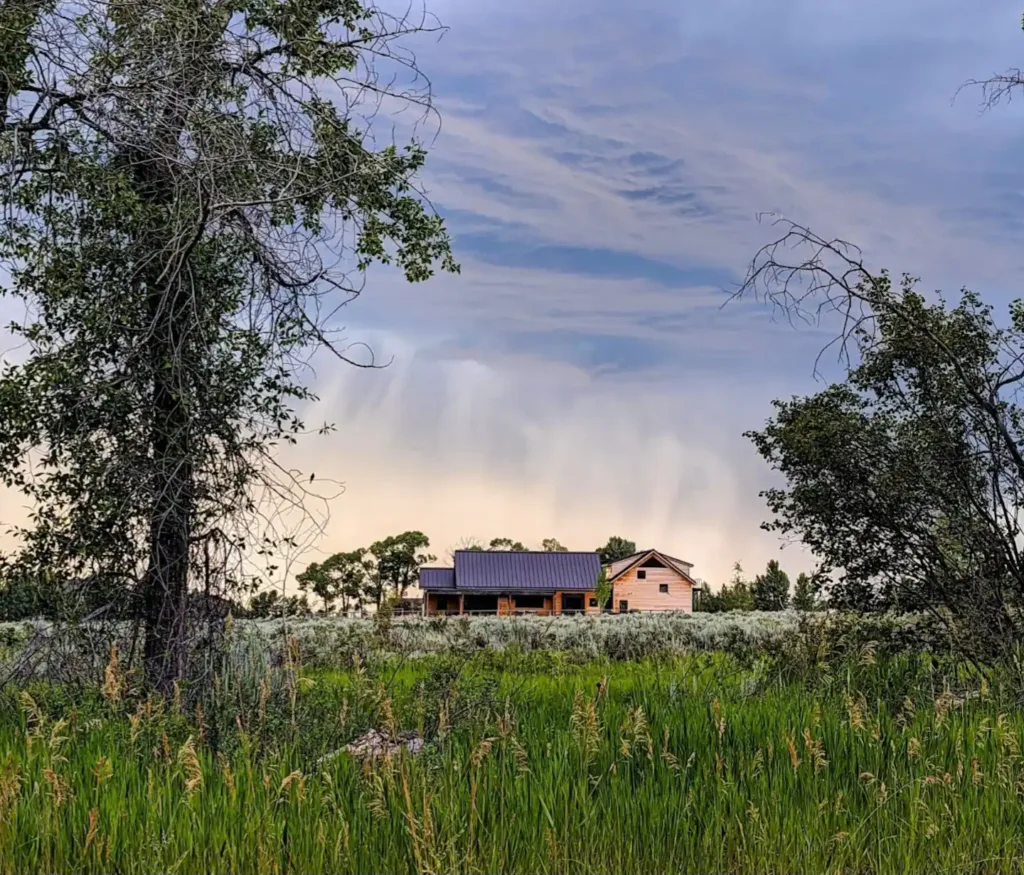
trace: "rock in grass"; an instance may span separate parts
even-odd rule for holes
[[[341,750],[326,755],[317,762],[322,763],[333,759],[344,752],[362,759],[371,759],[396,755],[403,750],[412,755],[421,754],[425,745],[424,739],[415,731],[405,731],[392,735],[376,729],[371,729]]]

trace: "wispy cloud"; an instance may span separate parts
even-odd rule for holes
[[[517,3],[445,0],[433,5],[452,31],[419,54],[434,82],[444,123],[432,149],[427,178],[431,196],[450,220],[464,275],[410,288],[379,272],[348,316],[397,351],[393,370],[333,376],[323,405],[342,425],[328,464],[347,483],[325,549],[405,526],[424,527],[443,548],[461,536],[503,534],[538,541],[549,534],[585,548],[616,532],[687,555],[711,581],[724,580],[734,558],[758,568],[779,546],[757,527],[765,512],[757,495],[772,479],[741,434],[767,417],[770,398],[809,391],[815,353],[829,340],[826,332],[774,323],[766,309],[747,303],[721,304],[771,230],[756,220],[758,211],[771,211],[861,245],[870,263],[920,274],[930,286],[974,285],[997,302],[1006,302],[1024,267],[1018,241],[1022,173],[1016,164],[1019,116],[978,115],[977,93],[950,100],[962,81],[1009,66],[1024,46],[1017,7],[1003,1],[976,10],[948,0],[850,4],[801,0],[769,5],[740,0],[683,4],[646,0],[624,12],[609,0]]]
[[[773,322],[768,310],[745,301],[720,307],[756,250],[773,233],[755,217],[771,211],[861,245],[871,264],[919,274],[929,287],[972,285],[996,304],[1006,304],[1022,279],[1021,224],[1024,178],[1018,159],[1024,119],[1016,106],[980,116],[976,91],[950,102],[962,81],[1010,67],[1024,50],[1019,7],[1005,0],[979,6],[946,0],[873,0],[859,4],[820,0],[613,3],[609,0],[434,0],[429,4],[452,29],[439,43],[421,41],[418,60],[432,78],[444,124],[431,145],[426,181],[431,198],[448,218],[464,273],[409,287],[385,269],[372,271],[365,295],[338,315],[350,340],[368,341],[396,363],[384,371],[355,371],[325,363],[317,371],[323,401],[309,418],[337,421],[338,435],[309,441],[295,460],[347,484],[320,550],[347,548],[405,527],[424,528],[442,552],[458,537],[508,535],[536,542],[549,535],[585,549],[616,533],[668,549],[695,562],[700,575],[719,583],[737,558],[755,570],[779,545],[757,527],[765,512],[757,495],[772,479],[740,433],[763,422],[772,398],[812,390],[811,369],[827,333]]]

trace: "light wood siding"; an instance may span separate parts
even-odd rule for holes
[[[605,567],[609,579],[613,577],[632,563],[640,560],[640,554],[636,554],[616,561]]]
[[[613,582],[612,610],[618,613],[620,600],[628,601],[628,610],[651,611],[677,611],[692,613],[692,584],[688,581],[675,569],[649,567],[645,569],[634,568]],[[637,570],[646,571],[646,579],[642,580],[637,579]],[[668,593],[662,593],[659,589],[661,584],[668,584]]]

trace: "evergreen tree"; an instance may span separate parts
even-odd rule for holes
[[[806,612],[814,611],[818,608],[818,604],[816,596],[816,587],[813,577],[801,572],[798,576],[795,587],[792,605],[797,611]]]
[[[767,564],[765,573],[757,576],[751,589],[751,596],[754,609],[761,611],[778,611],[783,610],[788,606],[790,583],[788,576],[781,568],[777,560],[771,560]]]

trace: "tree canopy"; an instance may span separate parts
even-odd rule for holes
[[[601,563],[606,565],[637,553],[635,542],[627,540],[619,536],[611,536],[603,547],[597,548]]]
[[[491,540],[487,549],[491,551],[500,551],[525,552],[528,548],[520,541],[504,537],[496,537]]]
[[[698,600],[696,608],[702,612],[715,613],[733,611],[750,611],[755,609],[750,585],[744,576],[744,572],[741,563],[737,561],[733,566],[733,574],[729,581],[723,585],[718,592],[702,591]]]
[[[955,305],[926,297],[908,275],[894,286],[887,273],[871,274],[848,247],[795,226],[791,243],[810,247],[808,260],[782,260],[778,243],[754,268],[747,284],[792,312],[804,312],[811,301],[828,312],[844,313],[847,327],[841,338],[850,357],[845,380],[810,396],[776,401],[774,415],[762,430],[748,433],[761,456],[784,477],[785,485],[763,492],[772,515],[766,529],[802,540],[821,561],[821,573],[836,573],[827,590],[830,605],[858,610],[925,610],[949,622],[975,656],[989,657],[1019,641],[1024,574],[1019,517],[1024,486],[1024,416],[1019,393],[1024,381],[1024,307],[1015,303],[1001,326],[976,294],[964,289]]]
[[[764,573],[756,577],[751,587],[751,597],[754,610],[763,611],[778,611],[783,610],[789,605],[789,597],[790,581],[788,575],[781,568],[777,560],[770,560]]]
[[[335,311],[361,292],[364,271],[374,262],[396,265],[410,282],[428,279],[436,267],[456,271],[444,224],[417,192],[417,179],[427,154],[419,144],[376,146],[368,123],[383,100],[413,101],[428,110],[430,94],[414,82],[417,71],[401,41],[433,23],[397,18],[355,0],[232,0],[126,0],[116,3],[13,0],[0,6],[0,263],[9,275],[0,292],[26,301],[31,318],[12,330],[24,340],[25,358],[0,373],[0,480],[23,493],[34,506],[32,523],[18,532],[25,548],[8,562],[7,573],[114,582],[145,624],[145,672],[156,688],[167,693],[187,669],[189,645],[187,594],[212,543],[220,555],[270,556],[281,543],[257,490],[264,486],[276,502],[301,509],[304,495],[275,461],[275,449],[305,432],[297,407],[314,397],[301,371],[317,348],[351,362],[331,327]],[[411,75],[387,81],[373,72],[376,59]],[[223,561],[222,585],[236,585]]]
[[[798,576],[795,584],[792,602],[792,606],[796,611],[805,612],[817,610],[819,606],[817,595],[818,586],[813,576],[801,572]]]
[[[416,582],[419,568],[436,560],[437,557],[425,552],[430,543],[429,538],[421,531],[408,531],[398,535],[389,537],[371,544],[369,552],[376,562],[370,574],[372,595],[376,604],[379,608],[383,598],[389,589],[394,598],[404,598],[408,588]]]

